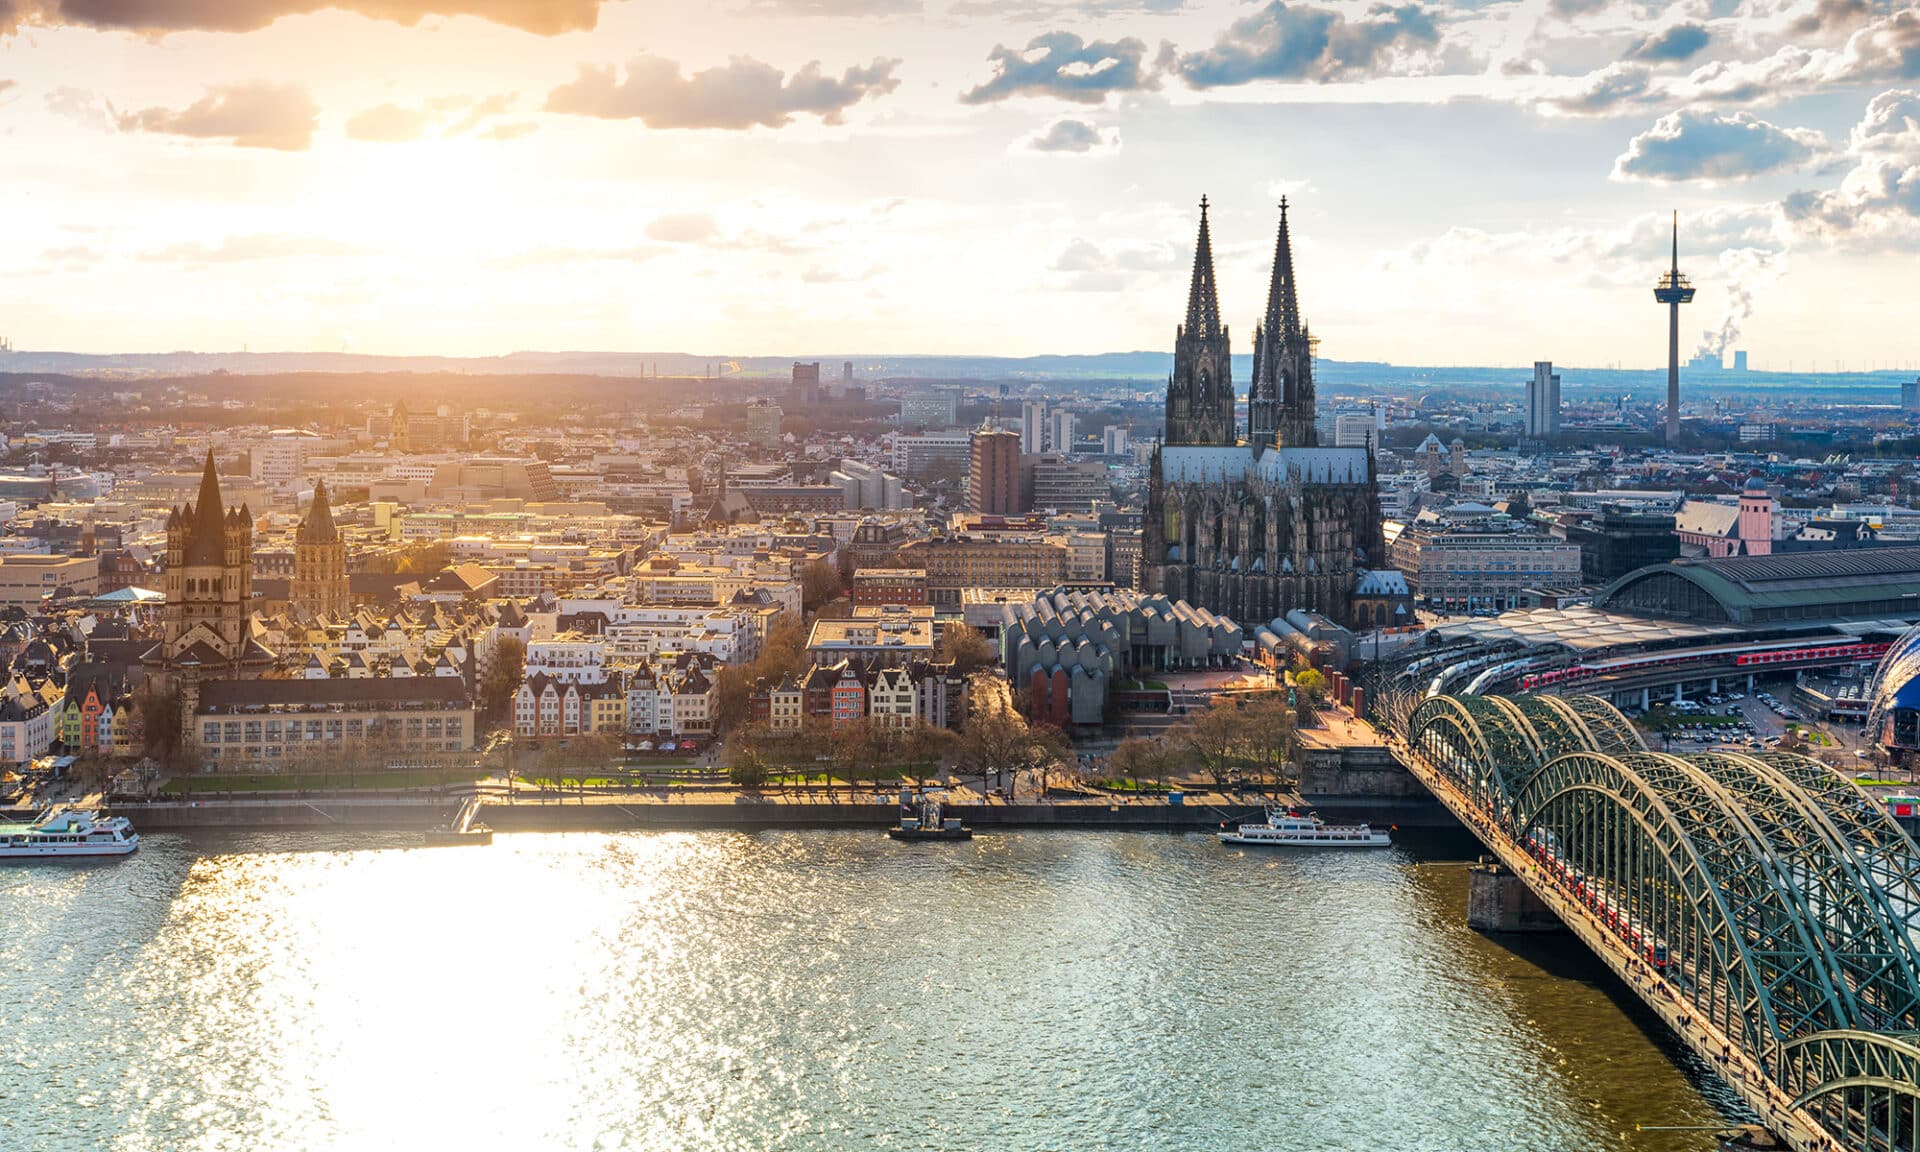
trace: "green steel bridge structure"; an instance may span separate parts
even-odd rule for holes
[[[1597,697],[1431,696],[1409,692],[1378,701],[1396,752],[1409,769],[1751,1106],[1769,1128],[1802,1152],[1920,1152],[1920,955],[1912,935],[1920,912],[1920,849],[1880,806],[1824,765],[1786,752],[1655,754],[1618,710]]]

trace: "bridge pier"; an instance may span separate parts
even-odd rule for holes
[[[1561,931],[1565,928],[1560,919],[1520,878],[1497,863],[1481,863],[1470,867],[1468,878],[1468,925],[1475,930],[1487,933],[1535,933]]]

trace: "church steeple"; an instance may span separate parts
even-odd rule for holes
[[[1186,319],[1184,329],[1188,334],[1210,338],[1220,335],[1220,315],[1211,248],[1207,198],[1203,196],[1200,203],[1201,212]]]
[[[1186,322],[1177,328],[1174,367],[1168,386],[1164,442],[1170,445],[1233,445],[1236,441],[1229,333],[1222,324],[1213,265],[1207,202],[1203,196]]]
[[[1283,196],[1266,314],[1256,338],[1254,377],[1250,390],[1250,440],[1290,447],[1317,445],[1311,338],[1301,317],[1292,255],[1287,201]]]
[[[206,456],[197,502],[191,509],[187,530],[185,564],[223,564],[226,548],[226,519],[213,451],[210,447]]]
[[[331,514],[329,498],[325,487],[324,478],[316,481],[313,498],[307,517],[299,526],[296,536],[299,542],[330,543],[337,539],[337,531]]]

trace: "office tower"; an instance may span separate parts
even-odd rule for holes
[[[1026,401],[1022,405],[1021,452],[1030,455],[1036,455],[1046,451],[1046,401]]]
[[[1020,489],[1021,436],[1011,432],[982,430],[972,435],[968,498],[969,511],[993,515],[1013,515],[1023,511]]]
[[[772,450],[779,446],[782,434],[781,426],[783,411],[779,406],[761,400],[747,407],[747,435],[749,440],[763,449]]]
[[[795,362],[792,367],[792,381],[791,390],[794,403],[798,406],[808,406],[816,404],[820,401],[820,365],[817,361],[810,364]]]
[[[1073,450],[1073,444],[1076,437],[1076,418],[1073,412],[1062,410],[1057,410],[1051,413],[1048,450],[1062,455]]]
[[[1529,440],[1550,441],[1558,435],[1560,420],[1560,375],[1554,372],[1551,361],[1539,361],[1534,364],[1533,378],[1528,386],[1528,397],[1526,430]]]

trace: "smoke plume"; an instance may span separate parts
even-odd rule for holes
[[[1787,253],[1749,247],[1726,249],[1718,257],[1725,288],[1723,311],[1717,326],[1703,331],[1701,342],[1694,357],[1711,357],[1722,360],[1738,340],[1742,327],[1754,311],[1754,296],[1779,279],[1786,271]]]

